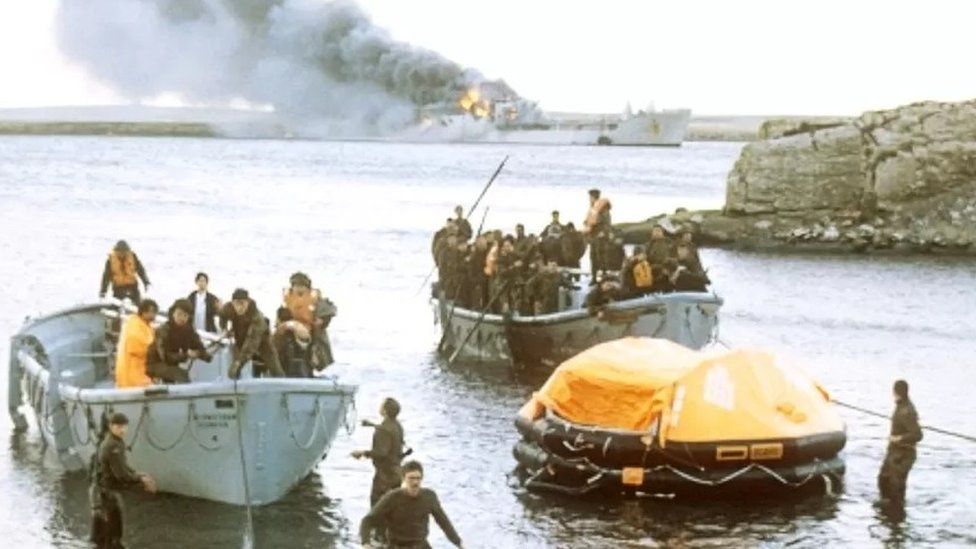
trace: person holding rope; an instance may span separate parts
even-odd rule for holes
[[[155,493],[157,489],[155,480],[147,474],[134,471],[127,464],[124,438],[128,424],[128,419],[123,413],[113,413],[109,419],[108,432],[99,445],[97,453],[93,456],[91,497],[92,503],[92,522],[91,539],[98,548],[113,549],[122,548],[123,524],[123,509],[120,491],[141,485],[143,489],[150,493]]]
[[[916,410],[909,397],[909,387],[907,381],[899,379],[893,384],[893,394],[895,402],[895,409],[891,419],[891,428],[887,450],[878,478],[878,485],[881,499],[899,507],[904,506],[908,475],[916,459],[916,445],[923,437]]]

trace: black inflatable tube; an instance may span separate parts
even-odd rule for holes
[[[838,455],[826,460],[815,460],[808,463],[789,466],[775,466],[751,467],[747,464],[741,464],[736,468],[693,470],[677,467],[643,469],[643,482],[636,486],[624,485],[622,469],[600,467],[583,460],[568,460],[545,451],[532,442],[520,441],[513,449],[513,453],[520,466],[530,475],[524,485],[530,489],[553,491],[570,495],[582,495],[594,492],[645,493],[671,493],[693,495],[704,495],[720,492],[731,493],[761,491],[795,491],[811,488],[822,489],[826,476],[833,482],[840,483],[845,471],[845,464]],[[734,473],[738,473],[732,478],[722,482]],[[698,481],[685,477],[682,473]]]
[[[762,463],[772,463],[779,467],[806,463],[816,459],[825,460],[837,455],[846,444],[846,433],[842,431],[823,433],[792,439],[767,439],[759,440],[715,441],[704,443],[692,443],[670,442],[662,449],[647,435],[639,433],[603,430],[579,425],[554,417],[545,417],[534,421],[520,416],[515,421],[516,428],[526,439],[531,440],[550,452],[566,458],[584,457],[595,464],[608,467],[617,467],[642,465],[646,467],[664,464],[680,464],[707,468],[731,466],[750,462],[749,458],[722,462],[717,459],[719,447],[751,447],[755,445],[782,444],[782,456],[777,459],[756,461]]]

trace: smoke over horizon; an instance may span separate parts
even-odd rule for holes
[[[374,25],[364,11],[351,0],[325,2],[310,0],[60,0],[57,18],[58,45],[68,58],[80,64],[88,73],[130,100],[143,100],[174,93],[185,102],[226,105],[242,99],[252,104],[270,104],[282,117],[316,127],[315,132],[337,135],[394,131],[412,123],[418,106],[456,101],[460,91],[485,81],[477,70],[465,68],[435,52],[393,40],[386,31]]]

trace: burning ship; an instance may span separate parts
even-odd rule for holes
[[[628,105],[621,114],[588,114],[544,112],[537,103],[520,97],[504,81],[488,81],[459,91],[459,98],[454,103],[426,105],[418,109],[418,125],[395,135],[394,140],[418,142],[503,143],[568,145],[680,146],[683,141],[691,114],[690,109],[656,110],[652,107],[633,113]]]

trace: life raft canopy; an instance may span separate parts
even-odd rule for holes
[[[711,352],[694,351],[667,340],[646,338],[625,338],[595,346],[562,363],[519,413],[527,419],[536,419],[548,411],[572,423],[607,430],[618,430],[656,434],[661,445],[677,442],[702,442],[799,438],[822,433],[844,431],[844,425],[839,415],[829,404],[829,395],[823,387],[801,371],[766,352],[746,350]]]

